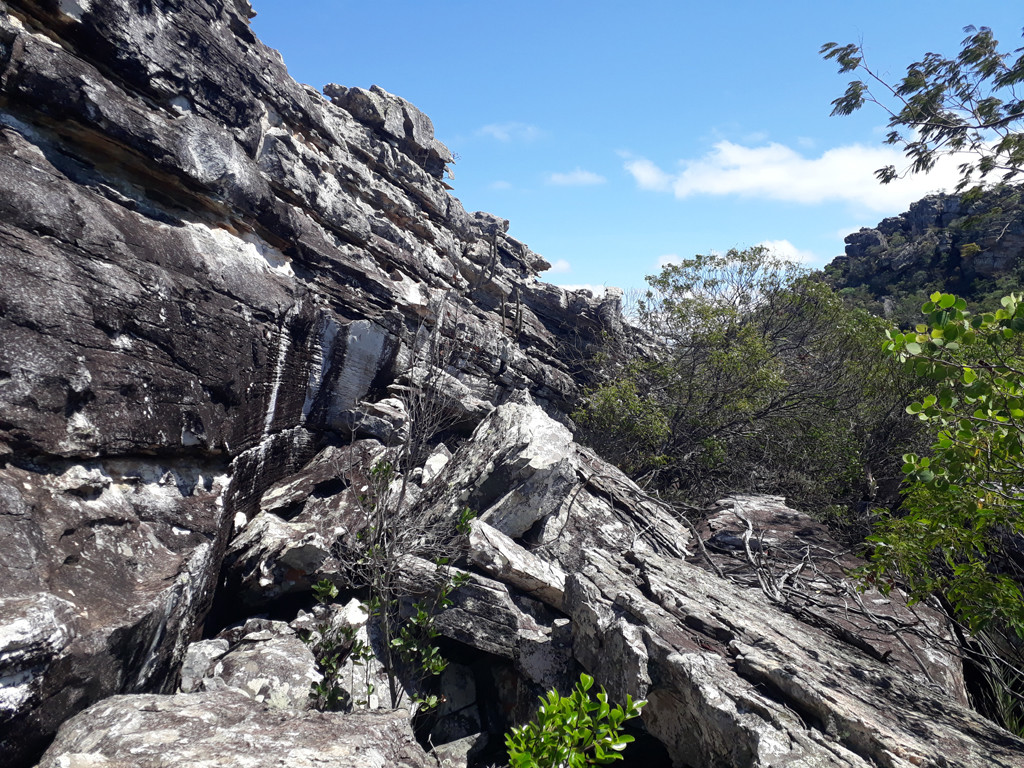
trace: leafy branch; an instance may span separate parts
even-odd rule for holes
[[[625,706],[611,706],[603,686],[593,699],[588,693],[594,684],[594,678],[582,673],[570,696],[563,697],[555,690],[549,691],[546,697],[541,697],[541,703],[534,721],[511,731],[505,736],[511,768],[581,768],[594,765],[605,765],[623,758],[622,752],[635,738],[622,732],[624,722],[638,716],[646,701],[635,701],[628,694]]]
[[[825,59],[838,63],[840,73],[861,72],[867,78],[851,81],[843,95],[833,101],[832,115],[850,115],[869,102],[881,107],[889,116],[886,143],[900,147],[911,163],[902,173],[890,164],[875,173],[883,184],[909,173],[928,172],[943,154],[974,155],[959,166],[961,176],[958,191],[997,171],[1005,182],[1024,172],[1024,100],[1017,93],[1024,80],[1024,48],[1001,54],[991,28],[967,26],[959,54],[951,60],[933,52],[907,67],[906,75],[897,83],[889,83],[867,63],[863,44],[826,43],[819,51]]]

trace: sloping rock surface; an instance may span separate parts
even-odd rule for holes
[[[597,302],[534,281],[547,262],[505,234],[508,222],[486,214],[468,214],[441,181],[450,154],[433,136],[430,120],[408,103],[379,89],[332,89],[333,101],[290,79],[279,56],[251,35],[246,2],[0,2],[0,526],[3,621],[0,637],[0,752],[17,762],[41,748],[63,718],[114,692],[171,690],[187,644],[198,637],[219,576],[220,559],[232,527],[257,514],[265,491],[316,455],[327,439],[343,441],[364,422],[360,402],[420,362],[443,370],[452,409],[475,418],[514,388],[526,387],[555,407],[570,404],[579,386],[562,360],[568,333],[596,339],[611,315]],[[292,557],[315,556],[310,545]]]
[[[193,694],[116,696],[99,703],[64,724],[39,768],[162,768],[173,765],[213,768],[267,768],[285,765],[295,768],[382,768],[425,768],[436,765],[414,739],[407,712],[343,714],[279,710],[262,706],[241,693],[222,692]]]
[[[618,699],[628,693],[650,699],[635,744],[649,766],[1024,766],[1024,744],[966,709],[958,658],[940,616],[869,596],[858,602],[822,533],[776,499],[731,499],[711,518],[702,540],[679,512],[659,503],[573,438],[569,416],[588,377],[582,360],[622,323],[615,291],[600,301],[537,281],[547,262],[509,235],[505,219],[464,210],[443,179],[452,157],[420,110],[384,90],[327,86],[325,96],[290,79],[279,56],[252,36],[246,0],[0,1],[0,763],[20,768],[43,758],[44,766],[200,765],[428,765],[403,714],[312,713],[304,687],[318,676],[300,636],[317,580],[346,581],[343,551],[367,524],[365,493],[373,465],[389,450],[404,455],[401,514],[451,528],[467,506],[478,515],[458,565],[467,576],[436,624],[451,664],[438,681],[443,704],[423,729],[449,760],[481,765],[500,758],[501,733],[533,715],[537,695],[589,671]],[[412,595],[434,587],[436,566],[410,555],[400,576]],[[365,612],[358,629],[373,643]]]
[[[688,526],[586,450],[563,440],[558,425],[536,408],[512,402],[497,409],[452,460],[452,489],[484,489],[489,478],[502,477],[502,496],[480,505],[480,520],[499,520],[509,509],[509,496],[517,497],[520,511],[549,510],[530,528],[543,533],[526,537],[509,527],[510,539],[470,538],[470,559],[521,590],[524,582],[510,563],[548,562],[548,570],[526,566],[535,573],[567,573],[560,596],[557,577],[533,596],[561,609],[571,620],[573,658],[606,685],[614,700],[630,695],[650,701],[642,719],[646,730],[665,746],[672,765],[795,766],[1024,765],[1024,744],[966,708],[958,656],[940,617],[923,608],[914,615],[904,605],[869,591],[861,608],[830,554],[836,547],[819,526],[772,497],[736,497],[721,506],[736,508],[755,533],[754,544],[786,551],[805,550],[807,576],[791,573],[789,586],[778,577],[791,570],[789,558],[767,553],[759,559],[714,556],[718,571],[759,570],[762,580],[718,576],[698,554]],[[532,612],[542,632],[555,630],[554,620]],[[903,633],[920,649],[893,652]],[[824,618],[835,605],[844,605],[845,621]],[[566,483],[560,487],[547,482],[554,466]],[[489,651],[490,634],[481,631],[479,648]],[[511,656],[523,667],[526,657],[521,648]],[[470,646],[475,642],[469,631],[458,637]],[[533,425],[523,432],[498,425]],[[467,616],[461,626],[479,626]]]

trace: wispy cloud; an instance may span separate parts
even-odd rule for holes
[[[667,266],[680,264],[683,260],[676,254],[664,254],[666,255],[659,256],[657,260],[657,265],[658,269],[662,269]]]
[[[545,181],[550,185],[563,186],[590,186],[604,184],[607,180],[605,177],[578,167],[575,170],[564,173],[549,173]]]
[[[625,164],[625,168],[634,178],[639,188],[657,191],[667,191],[671,189],[673,180],[671,175],[665,172],[652,162],[644,158],[634,158],[627,156]]]
[[[959,178],[956,168],[960,160],[944,157],[928,175],[919,174],[884,185],[879,184],[874,174],[875,169],[891,164],[899,168],[906,164],[902,155],[896,148],[850,145],[831,149],[816,157],[809,157],[792,148],[775,142],[760,146],[746,146],[728,141],[719,141],[703,157],[680,161],[677,172],[667,172],[643,157],[626,156],[624,166],[641,189],[672,192],[679,199],[697,195],[736,195],[804,204],[844,201],[868,210],[882,212],[900,209],[930,192],[940,189],[951,189]]]
[[[546,272],[548,274],[562,274],[570,272],[572,268],[570,262],[564,259],[557,259]]]
[[[497,180],[490,183],[488,187],[493,190],[506,190],[511,189],[512,185],[510,182],[503,180]]]
[[[783,239],[781,240],[766,240],[756,244],[766,248],[777,256],[789,261],[807,265],[812,263],[818,260],[816,255],[811,251],[799,249],[788,240]]]
[[[485,125],[476,131],[480,135],[488,136],[502,142],[520,141],[525,142],[533,141],[543,136],[543,131],[535,125],[519,122],[504,122]]]

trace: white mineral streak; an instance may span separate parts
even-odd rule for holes
[[[343,366],[334,380],[330,400],[329,422],[336,423],[367,393],[379,369],[387,338],[386,332],[374,322],[366,320],[352,322],[347,329],[347,339]]]
[[[272,387],[264,422],[264,438],[270,434],[276,409],[278,396],[283,377],[283,371],[285,366],[290,345],[290,337],[287,327],[287,315],[281,325],[278,340],[278,353],[276,365],[272,380]]]
[[[184,226],[193,240],[195,247],[207,256],[207,262],[224,276],[239,272],[248,273],[273,273],[290,279],[295,277],[290,260],[283,252],[267,243],[255,233],[247,232],[240,236],[222,227],[214,227],[186,222]]]
[[[305,400],[303,404],[301,418],[303,422],[309,415],[315,401],[320,392],[324,377],[328,370],[339,332],[339,325],[333,317],[323,316],[321,330],[318,338],[317,345],[310,358],[310,369]]]

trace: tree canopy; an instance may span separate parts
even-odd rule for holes
[[[884,184],[906,173],[926,172],[932,168],[940,156],[952,153],[962,157],[960,190],[995,173],[1003,182],[1014,178],[1024,171],[1024,99],[1018,92],[1024,83],[1024,47],[1002,53],[990,27],[968,27],[958,55],[952,59],[932,52],[907,67],[906,75],[897,83],[889,83],[867,63],[864,44],[825,43],[820,52],[826,59],[838,62],[840,73],[856,72],[865,78],[851,81],[845,93],[834,101],[832,115],[849,115],[871,101],[889,114],[887,143],[901,147],[911,164],[903,172],[890,165],[875,172]]]
[[[585,405],[575,416],[602,453],[655,488],[677,492],[691,502],[703,503],[736,491],[780,492],[807,509],[862,496],[875,477],[886,474],[887,439],[899,440],[909,420],[899,418],[901,386],[877,344],[886,324],[862,311],[848,309],[828,286],[762,247],[696,256],[665,267],[659,275],[647,277],[651,287],[639,306],[639,323],[652,342],[647,353],[608,364],[606,382],[589,393]]]

